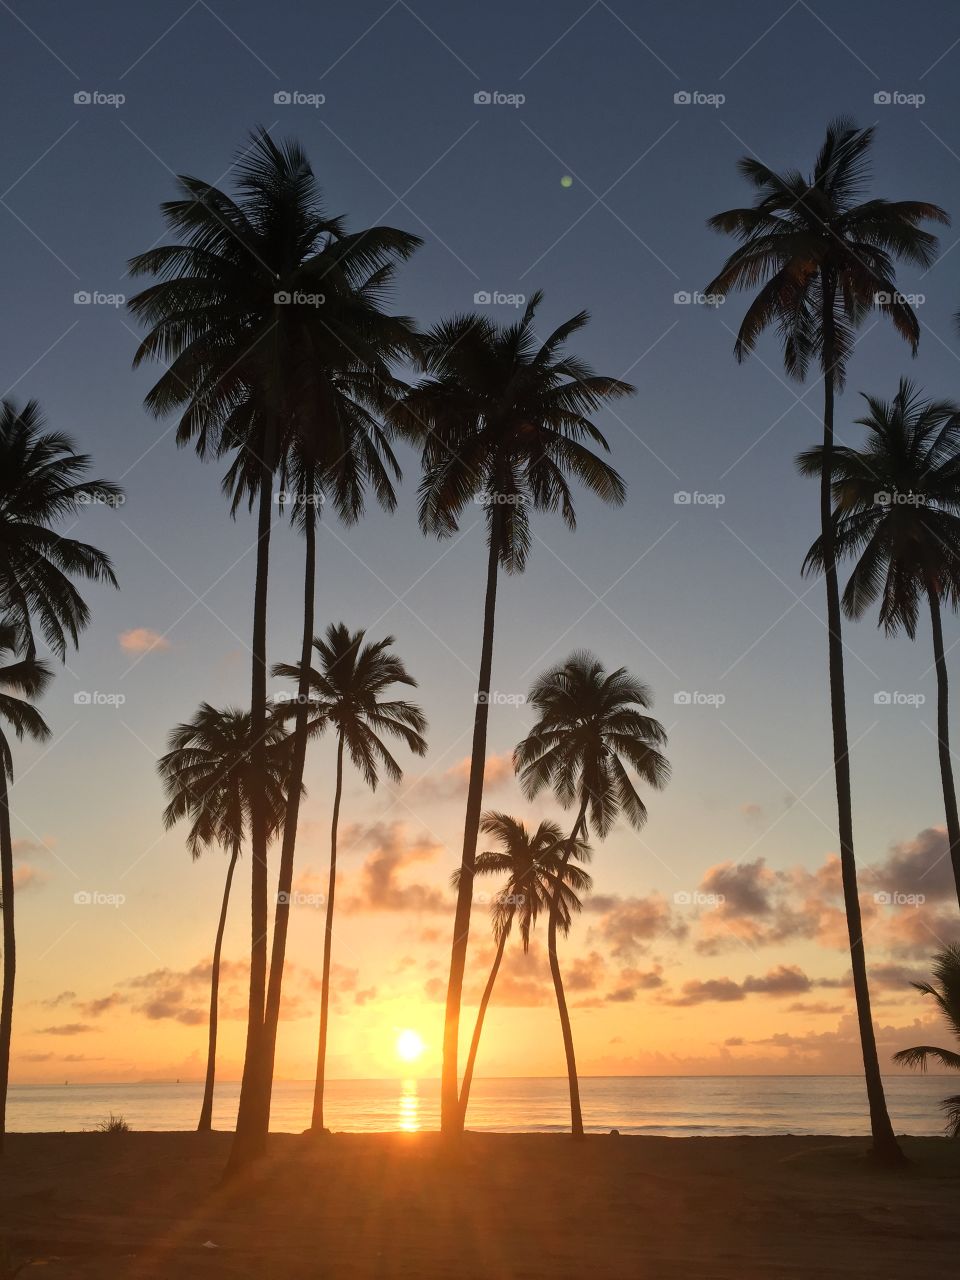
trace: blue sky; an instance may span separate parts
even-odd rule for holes
[[[201,465],[141,408],[155,370],[129,370],[138,332],[122,306],[74,304],[75,293],[133,294],[125,261],[164,236],[159,207],[181,171],[230,185],[230,165],[253,125],[302,140],[329,204],[357,227],[383,221],[423,235],[425,245],[401,274],[395,305],[424,323],[474,308],[476,293],[544,294],[542,333],[585,306],[593,317],[577,349],[601,371],[633,381],[638,395],[600,418],[631,495],[623,511],[581,498],[577,534],[541,519],[527,574],[501,584],[494,686],[522,692],[542,666],[582,646],[645,677],[669,732],[674,778],[640,838],[620,830],[597,856],[597,890],[627,897],[693,889],[713,863],[764,858],[770,867],[818,866],[835,847],[820,586],[800,579],[800,562],[816,528],[816,490],[793,473],[792,456],[819,437],[820,387],[787,384],[772,339],[742,368],[731,354],[742,298],[715,309],[674,299],[705,286],[730,247],[704,227],[708,215],[749,199],[734,162],[748,152],[777,167],[810,167],[828,119],[842,112],[878,126],[873,190],[960,209],[960,149],[953,89],[960,55],[960,17],[937,4],[688,3],[682,6],[558,3],[366,3],[320,11],[288,2],[102,4],[92,13],[39,0],[0,6],[7,67],[0,90],[11,127],[0,138],[0,251],[7,298],[0,381],[7,395],[39,398],[53,427],[69,431],[128,495],[119,511],[91,510],[81,531],[114,557],[122,591],[90,590],[94,621],[44,704],[56,738],[46,755],[24,747],[14,803],[20,841],[42,872],[23,901],[22,1024],[38,1025],[37,1002],[68,988],[92,999],[132,974],[185,971],[205,955],[222,868],[216,855],[192,868],[176,832],[162,836],[154,762],[169,729],[201,701],[243,702],[247,696],[253,526],[228,519],[215,466]],[[431,722],[431,777],[467,755],[478,652],[484,554],[480,523],[446,545],[423,539],[415,522],[416,457],[404,452],[405,481],[394,517],[373,511],[358,529],[323,528],[317,617],[395,634]],[[929,639],[887,641],[867,622],[847,629],[849,704],[858,851],[868,864],[941,820]],[[859,389],[889,396],[904,371],[937,396],[960,396],[960,341],[955,333],[957,230],[944,229],[941,260],[928,273],[902,272],[901,288],[923,295],[921,353],[915,362],[883,322],[865,326],[837,418],[841,436],[855,441]],[[401,821],[438,844],[421,876],[442,886],[457,847],[460,805],[367,794],[350,782],[350,819]],[[300,550],[285,530],[277,535],[271,590],[270,660],[291,660],[297,649]],[[317,829],[302,865],[322,871],[328,771],[322,749],[312,760],[307,818]],[[76,916],[74,890],[122,886],[128,901],[116,918]],[[490,753],[507,754],[529,721],[522,707],[501,706],[491,715]],[[141,655],[123,650],[118,636],[141,627],[162,634],[168,647]],[[295,957],[310,968],[315,920],[295,931]],[[345,947],[362,956],[370,918],[345,926]],[[123,706],[76,706],[82,690],[124,695]],[[874,704],[882,690],[925,695],[922,706]],[[726,962],[743,973],[793,957],[773,954]],[[679,691],[723,696],[723,705],[676,705]],[[842,971],[837,953],[806,956],[809,970]],[[244,904],[238,893],[230,940],[242,956]],[[678,491],[722,495],[722,504],[677,504]],[[877,93],[924,96],[921,105],[875,102]],[[276,93],[325,97],[321,106],[274,101]],[[120,1049],[99,1071],[136,1070]],[[680,956],[684,978],[709,963]],[[489,309],[506,322],[516,313],[504,302]],[[475,103],[478,92],[514,99]]]

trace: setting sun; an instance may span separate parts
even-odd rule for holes
[[[407,1062],[412,1062],[421,1056],[425,1047],[423,1040],[417,1032],[408,1029],[402,1031],[399,1035],[396,1042],[396,1052],[401,1059]]]

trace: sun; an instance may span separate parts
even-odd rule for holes
[[[404,1062],[413,1062],[421,1056],[425,1048],[424,1042],[417,1032],[409,1028],[400,1032],[396,1041],[396,1053]]]

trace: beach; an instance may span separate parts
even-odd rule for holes
[[[955,1206],[960,1185],[960,1144],[939,1138],[907,1138],[908,1169],[879,1171],[865,1159],[865,1140],[833,1137],[669,1138],[595,1135],[578,1144],[563,1135],[468,1134],[452,1147],[434,1133],[329,1136],[321,1140],[273,1133],[265,1159],[242,1181],[220,1186],[231,1134],[137,1133],[10,1134],[0,1166],[5,1275],[42,1275],[48,1280],[211,1278],[218,1280],[398,1277],[516,1280],[688,1276],[712,1280],[776,1280],[780,1277],[900,1277],[906,1274],[945,1274],[955,1264],[960,1238]]]

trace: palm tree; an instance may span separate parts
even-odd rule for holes
[[[168,366],[145,400],[155,414],[179,413],[178,444],[193,442],[201,458],[237,451],[240,471],[254,478],[247,494],[257,506],[257,558],[253,608],[251,693],[252,767],[255,780],[251,818],[251,970],[246,1049],[236,1136],[227,1170],[231,1174],[264,1151],[269,1118],[266,1016],[268,902],[265,733],[267,720],[266,663],[267,598],[273,478],[296,441],[310,440],[320,459],[318,474],[335,468],[352,428],[333,412],[330,379],[320,370],[356,368],[360,382],[382,367],[385,359],[408,351],[413,327],[401,317],[392,321],[393,349],[369,337],[368,326],[358,323],[359,312],[376,305],[381,273],[410,255],[420,242],[413,236],[387,227],[346,234],[343,221],[325,214],[310,163],[296,142],[276,143],[261,128],[237,161],[237,198],[195,177],[179,177],[180,198],[163,204],[164,218],[179,242],[153,248],[130,261],[131,274],[158,277],[128,304],[149,330],[135,356],[135,365],[154,358]],[[236,485],[236,475],[227,475],[227,489]]]
[[[234,870],[247,834],[252,803],[251,720],[249,712],[230,707],[219,710],[204,701],[192,719],[175,727],[168,738],[168,752],[158,760],[158,770],[169,802],[162,817],[167,830],[186,817],[190,822],[186,845],[195,861],[214,843],[230,853],[212,959],[207,1068],[198,1131],[211,1130],[218,1022],[218,996],[222,946]],[[268,828],[272,835],[283,828],[290,758],[290,742],[276,718],[267,725],[267,783]]]
[[[331,826],[331,850],[323,952],[317,1070],[311,1130],[318,1134],[324,1132],[323,1109],[337,859],[337,845],[345,749],[371,791],[377,788],[381,766],[395,783],[402,779],[402,770],[385,743],[384,736],[397,737],[418,756],[426,754],[426,719],[417,704],[383,697],[396,683],[414,687],[418,684],[392,649],[394,637],[367,643],[364,629],[352,632],[342,623],[328,625],[324,638],[315,637],[313,645],[320,666],[308,669],[309,731],[315,737],[332,728],[337,740],[335,790]],[[278,663],[272,674],[302,683],[302,668],[296,665]]]
[[[7,668],[14,673],[12,688],[29,697],[42,691],[49,678],[48,668],[36,661],[38,638],[63,661],[70,641],[76,648],[80,632],[89,622],[89,610],[72,578],[117,585],[109,558],[97,548],[62,534],[56,527],[66,521],[75,521],[91,503],[111,505],[121,500],[122,490],[104,479],[85,480],[91,459],[77,452],[68,435],[47,431],[37,402],[29,401],[21,410],[7,398],[0,403],[0,616],[4,630],[4,649],[21,657]],[[9,750],[6,746],[2,824],[7,825],[6,850],[2,855],[0,886],[3,902],[4,987],[0,1018],[0,1141],[2,1136],[8,1074],[15,973],[14,898],[6,787],[12,771]],[[8,701],[15,729],[35,736],[43,722],[11,694]]]
[[[880,597],[879,623],[889,635],[903,628],[912,640],[916,637],[920,601],[925,595],[930,613],[938,694],[938,747],[947,830],[957,893],[960,902],[960,824],[949,742],[948,682],[940,604],[945,601],[955,609],[960,605],[960,407],[953,402],[924,399],[911,381],[902,378],[892,402],[864,395],[869,412],[857,422],[869,431],[865,448],[833,447],[833,493],[836,506],[833,539],[837,556],[859,556],[841,600],[845,614],[858,619]],[[803,475],[820,475],[823,449],[815,448],[800,455],[797,463]],[[823,570],[823,546],[819,539],[806,558],[805,569]]]
[[[528,953],[531,933],[541,912],[549,909],[559,884],[558,910],[559,928],[566,937],[574,913],[582,909],[580,895],[591,888],[591,878],[586,871],[565,861],[567,844],[558,825],[551,821],[542,821],[532,836],[522,822],[501,812],[489,812],[481,818],[481,831],[494,837],[501,846],[498,850],[479,852],[473,875],[506,875],[507,881],[491,901],[491,921],[496,950],[490,974],[481,999],[460,1092],[460,1105],[464,1123],[484,1020],[502,960],[506,944],[515,921],[518,925],[524,954]],[[571,856],[582,862],[588,861],[592,853],[582,841],[575,841]],[[452,875],[453,886],[458,887],[461,872],[458,868]]]
[[[912,983],[922,994],[933,996],[954,1035],[960,1040],[960,944],[954,943],[946,946],[933,958],[933,983]],[[933,1046],[916,1046],[893,1054],[893,1060],[900,1065],[927,1070],[928,1059],[933,1058],[943,1066],[960,1071],[960,1053]],[[960,1137],[960,1094],[942,1099],[940,1106],[947,1116],[946,1135],[955,1138]]]
[[[540,717],[514,751],[514,762],[525,794],[530,800],[549,787],[564,808],[577,805],[577,814],[561,864],[564,870],[579,840],[588,838],[590,827],[600,839],[606,836],[621,813],[636,830],[644,825],[648,812],[630,773],[657,790],[667,783],[671,769],[660,748],[666,744],[666,732],[660,722],[645,713],[653,698],[648,687],[621,668],[608,673],[599,659],[587,651],[578,651],[536,679],[527,698]],[[583,1125],[572,1031],[565,998],[557,950],[557,934],[563,918],[552,909],[548,924],[548,955],[558,1003],[567,1064],[573,1137],[583,1138]]]
[[[820,493],[820,520],[826,588],[830,694],[843,890],[875,1156],[897,1164],[903,1159],[887,1114],[870,1006],[854,854],[841,629],[841,611],[832,526],[832,489],[835,395],[842,388],[856,330],[873,308],[887,316],[915,353],[919,338],[918,319],[895,283],[895,258],[928,267],[935,258],[937,238],[920,228],[922,221],[948,222],[944,210],[927,202],[861,199],[868,174],[868,155],[875,132],[840,118],[831,123],[809,178],[794,170],[779,174],[750,156],[740,160],[739,170],[757,192],[754,206],[721,212],[708,221],[712,229],[733,235],[741,242],[706,291],[724,296],[733,289],[761,286],[743,318],[734,347],[737,360],[746,359],[764,330],[775,324],[782,342],[787,374],[803,381],[813,358],[820,363],[824,384],[823,451]]]
[[[16,623],[5,621],[0,624],[0,707],[0,905],[2,909],[3,973],[2,999],[0,1003],[0,1152],[4,1146],[6,1101],[8,1086],[16,960],[14,903],[13,853],[9,801],[9,785],[13,779],[13,756],[7,732],[12,729],[17,738],[44,741],[50,737],[50,729],[31,702],[43,693],[52,677],[51,667],[31,655],[20,659],[16,655],[21,636]]]
[[[462,854],[446,1002],[441,1093],[441,1129],[457,1133],[462,1127],[457,1068],[460,1014],[472,899],[472,886],[482,803],[498,569],[519,573],[525,568],[531,540],[529,510],[559,511],[571,530],[576,524],[570,478],[576,479],[605,501],[621,505],[626,487],[617,472],[588,446],[609,450],[606,439],[589,418],[610,401],[633,393],[628,383],[595,373],[582,359],[564,352],[564,345],[588,323],[588,314],[582,311],[558,327],[542,344],[535,337],[534,320],[542,295],[535,292],[518,323],[501,328],[477,316],[460,316],[438,324],[423,340],[420,361],[426,375],[395,408],[392,420],[423,447],[419,511],[422,530],[442,537],[454,534],[471,502],[485,507],[488,551],[482,638]]]
[[[80,632],[89,622],[89,609],[71,579],[78,578],[117,586],[110,559],[95,547],[57,533],[56,526],[66,520],[75,521],[90,504],[112,505],[122,500],[122,489],[105,479],[85,480],[91,458],[77,452],[69,435],[47,431],[38,403],[32,400],[19,410],[11,400],[0,401],[0,616],[15,628],[16,650],[29,659],[37,652],[37,630],[46,646],[63,660],[68,640],[77,648]]]

